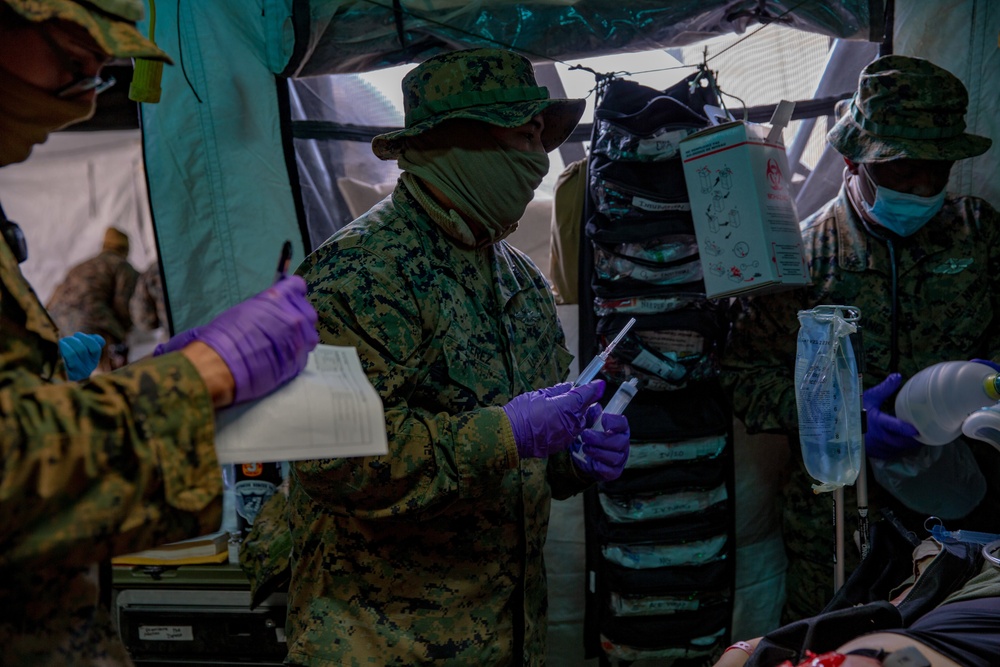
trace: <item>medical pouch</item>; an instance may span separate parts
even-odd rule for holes
[[[600,492],[614,496],[670,492],[675,490],[708,489],[716,487],[725,481],[726,467],[725,462],[718,457],[693,463],[683,462],[651,468],[626,468],[620,477],[614,480],[599,483]]]
[[[689,214],[677,213],[632,220],[614,219],[599,213],[594,213],[588,218],[584,227],[587,238],[596,242],[613,245],[627,243],[639,243],[662,236],[686,234],[690,235],[694,234],[694,222]]]
[[[695,488],[673,489],[659,493],[651,492],[620,495],[599,494],[601,506],[609,521],[623,523],[674,518],[704,511],[713,507],[720,506],[729,499],[724,481],[711,488]]]
[[[799,326],[794,382],[801,450],[807,472],[820,483],[814,488],[820,491],[829,491],[855,482],[862,464],[861,405],[859,372],[850,337],[858,328],[846,318],[858,316],[851,314],[852,309],[840,306],[819,306],[811,310],[798,311]]]
[[[728,604],[732,595],[727,589],[718,591],[694,591],[690,593],[671,593],[660,595],[655,595],[648,593],[620,593],[610,590],[608,598],[608,606],[612,615],[622,617],[630,617],[675,614],[685,617],[705,611],[719,605]]]
[[[731,421],[721,387],[714,382],[692,383],[682,392],[672,392],[667,406],[663,396],[655,392],[640,391],[629,404],[624,413],[629,422],[631,438],[642,441],[650,441],[665,438],[681,440],[727,433]]]
[[[657,314],[679,310],[695,310],[714,307],[713,302],[708,301],[703,294],[696,291],[678,291],[674,292],[665,291],[657,293],[620,296],[596,296],[594,300],[594,312],[599,317],[619,314],[626,315],[646,315]]]
[[[703,664],[701,663],[688,663],[694,660],[706,660],[708,665],[710,656],[718,653],[726,643],[724,639],[726,627],[711,634],[682,638],[676,634],[669,637],[660,636],[646,639],[650,643],[657,642],[656,646],[634,646],[621,642],[615,642],[605,636],[600,636],[600,645],[604,654],[614,661],[621,661],[623,665],[633,663],[666,665],[681,664]]]
[[[679,593],[689,594],[700,591],[711,591],[728,590],[729,577],[728,564],[722,560],[709,563],[678,567],[637,569],[607,563],[603,569],[609,591],[628,592],[641,592],[653,596],[663,596]]]
[[[710,536],[704,539],[672,544],[643,544],[635,542],[611,542],[601,548],[601,553],[606,560],[619,565],[639,569],[665,567],[687,566],[726,558],[728,537],[724,533]]]
[[[693,234],[685,235],[670,235],[653,238],[645,241],[615,244],[594,243],[594,260],[595,282],[612,282],[617,281],[635,283],[642,285],[674,285],[700,281],[703,277],[701,264],[698,254],[697,243]]]
[[[691,382],[700,382],[717,377],[719,370],[718,346],[725,326],[720,310],[684,311],[638,317],[635,325],[618,343],[610,355],[603,369],[603,375],[612,382],[621,383],[633,377],[638,378],[640,388],[656,391],[670,391],[684,388]],[[599,318],[596,329],[602,350],[626,324],[625,315]]]
[[[599,494],[595,493],[586,500],[596,506],[595,536],[600,545],[617,544],[630,544],[640,546],[679,546],[687,544],[704,542],[720,535],[724,536],[727,530],[727,508],[723,505],[716,506],[698,514],[676,518],[651,520],[640,523],[622,523],[611,521],[600,506]]]
[[[610,161],[603,164],[593,164],[590,174],[590,190],[593,195],[596,211],[617,223],[675,217],[691,220],[691,208],[685,184],[682,163],[678,158],[653,165]]]
[[[727,442],[726,433],[706,437],[672,442],[650,441],[649,442],[630,439],[630,451],[623,477],[635,471],[678,463],[705,462],[717,459],[725,449]]]
[[[596,154],[602,154],[615,161],[656,162],[679,157],[679,142],[689,135],[707,126],[710,121],[675,99],[664,94],[650,99],[639,111],[625,112],[607,108],[600,108],[595,111],[595,125],[591,151]]]
[[[727,604],[715,604],[693,613],[640,617],[608,617],[602,625],[602,633],[610,639],[636,647],[658,647],[666,645],[670,637],[683,637],[711,635],[726,626],[729,620],[730,612]]]

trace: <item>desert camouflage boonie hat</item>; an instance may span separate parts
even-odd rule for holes
[[[91,0],[87,2],[77,2],[73,0],[0,0],[11,7],[15,12],[30,21],[65,20],[82,26],[105,52],[114,57],[125,58],[139,57],[173,64],[168,55],[140,33],[135,26],[136,22],[143,19],[145,10],[142,0]]]
[[[475,120],[502,127],[517,127],[526,123],[539,114],[543,115],[544,123],[541,139],[546,152],[552,151],[566,140],[581,118],[585,105],[585,100],[550,99],[547,88],[538,86],[529,60],[511,51],[491,48],[482,48],[452,52],[430,58],[409,72],[403,79],[405,129],[375,136],[372,142],[372,151],[381,159],[395,159],[400,156],[407,137],[415,137],[446,120],[459,118]]]
[[[848,107],[827,135],[827,139],[833,148],[853,162],[860,163],[884,162],[901,158],[954,161],[980,155],[990,148],[992,140],[986,137],[966,133],[965,116],[968,104],[968,93],[962,82],[949,72],[924,59],[895,55],[878,58],[864,68],[860,76],[858,89]]]

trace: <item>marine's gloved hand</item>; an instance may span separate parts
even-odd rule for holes
[[[624,469],[629,455],[630,445],[630,429],[625,415],[605,414],[600,417],[603,431],[588,429],[582,431],[580,437],[572,446],[573,453],[572,460],[581,471],[600,481],[611,481],[618,478]]]
[[[178,351],[198,339],[199,327],[193,327],[174,336],[164,343],[159,344],[154,348],[153,356],[158,356],[165,353]]]
[[[525,393],[515,397],[503,408],[511,424],[517,449],[521,458],[544,458],[567,448],[586,427],[588,410],[603,394],[606,385],[603,380],[597,380],[576,388],[570,383],[563,383],[547,388]]]
[[[305,366],[309,353],[320,341],[316,330],[317,314],[305,297],[308,288],[300,276],[288,276],[268,289],[222,312],[209,324],[183,332],[157,348],[153,355],[178,350],[195,341],[204,342],[223,358],[233,376],[235,385],[234,405],[266,395],[299,373]]]
[[[64,361],[69,379],[73,381],[79,381],[88,378],[96,368],[100,360],[101,354],[105,344],[105,340],[101,335],[78,332],[63,338],[58,341],[60,353]]]
[[[988,366],[992,368],[996,372],[1000,372],[1000,365],[995,362],[990,360],[976,358],[969,361],[983,364]]]
[[[918,434],[918,430],[911,424],[881,411],[882,404],[899,389],[903,381],[902,376],[898,373],[892,373],[883,382],[863,392],[862,400],[867,416],[867,431],[864,438],[866,455],[881,459],[894,459],[913,451],[924,445],[914,439]]]

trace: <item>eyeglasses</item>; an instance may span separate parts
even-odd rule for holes
[[[68,84],[57,89],[54,93],[59,98],[71,98],[92,91],[96,94],[100,94],[114,85],[117,80],[113,77],[103,78],[98,75],[87,75],[83,73],[84,67],[80,60],[69,53],[50,33],[44,26],[39,26],[39,34],[68,71],[73,73],[74,79]],[[98,70],[111,60],[106,54],[80,45],[79,49],[88,52],[98,65]]]

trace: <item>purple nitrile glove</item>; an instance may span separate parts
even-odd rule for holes
[[[199,327],[195,327],[184,331],[174,336],[164,343],[159,344],[154,348],[153,356],[158,356],[165,353],[174,352],[179,350],[198,339]]]
[[[308,286],[300,276],[290,276],[279,281],[272,287],[222,312],[209,324],[186,331],[168,341],[156,354],[178,350],[196,340],[206,344],[222,357],[233,375],[235,387],[234,405],[264,396],[294,377],[305,367],[309,353],[320,341],[316,329],[317,313],[305,297]]]
[[[881,411],[882,404],[899,389],[903,381],[900,373],[892,373],[883,382],[863,392],[862,400],[867,416],[867,430],[864,441],[866,454],[871,457],[882,459],[894,459],[918,449],[923,444],[914,439],[920,433],[913,425]]]
[[[574,452],[572,459],[575,465],[583,472],[600,481],[612,481],[621,475],[628,459],[630,448],[630,431],[627,419],[624,415],[606,414],[601,416],[602,431],[591,429],[584,430],[577,441],[573,446]]]
[[[587,413],[591,405],[602,397],[605,386],[604,380],[597,380],[576,388],[570,383],[563,383],[547,388],[525,393],[515,397],[503,408],[511,424],[517,449],[521,458],[544,458],[567,448],[586,426]]]
[[[991,360],[975,358],[970,360],[970,361],[983,364],[988,366],[992,368],[996,372],[1000,372],[1000,364],[997,363]]]
[[[98,366],[105,343],[105,339],[101,335],[76,332],[70,336],[59,339],[58,343],[60,352],[66,368],[68,378],[72,381],[86,380]]]

